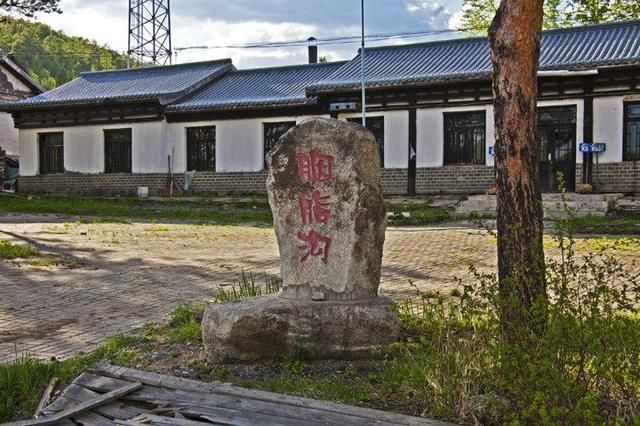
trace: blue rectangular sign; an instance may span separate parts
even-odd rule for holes
[[[606,151],[606,144],[604,143],[580,143],[579,148],[580,152],[587,153],[601,153]]]
[[[489,146],[488,149],[488,154],[491,156],[495,156],[495,153],[494,146]]]

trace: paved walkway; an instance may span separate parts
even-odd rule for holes
[[[95,224],[65,223],[57,217],[0,216],[0,239],[28,242],[60,263],[56,266],[44,266],[32,263],[0,260],[0,363],[26,352],[41,359],[64,359],[94,349],[110,335],[135,329],[150,321],[162,321],[173,306],[182,302],[207,300],[215,296],[217,286],[236,282],[242,270],[259,275],[278,272],[279,260],[273,229],[268,228],[173,224]],[[493,238],[476,229],[460,227],[433,227],[429,228],[391,228],[387,230],[381,292],[398,300],[415,295],[411,282],[422,290],[437,290],[447,293],[455,286],[455,277],[467,277],[468,265],[473,261],[481,270],[495,266],[495,244]]]

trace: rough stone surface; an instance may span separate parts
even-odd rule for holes
[[[399,333],[399,325],[396,314],[390,307],[390,299],[378,298],[364,302],[352,301],[308,302],[283,299],[275,296],[246,299],[224,304],[210,304],[206,310],[203,322],[203,339],[208,361],[221,363],[253,361],[267,359],[280,359],[301,356],[317,359],[356,359],[371,358],[383,352],[375,350],[384,347],[393,341]]]
[[[374,349],[379,349],[397,339],[400,326],[396,311],[391,309],[389,300],[378,298],[386,220],[385,209],[380,180],[380,161],[374,135],[361,126],[343,121],[324,119],[309,119],[288,131],[276,144],[267,157],[268,170],[267,187],[281,259],[282,288],[277,297],[246,299],[230,304],[208,304],[203,321],[203,339],[208,359],[213,362],[230,362],[285,358],[300,354],[314,359],[333,358],[353,359],[374,356]]]
[[[374,135],[357,124],[327,119],[309,119],[287,132],[273,148],[267,158],[268,170],[267,186],[282,263],[281,270],[283,285],[280,297],[301,300],[361,300],[377,297],[386,223],[385,209],[380,182],[380,161]]]

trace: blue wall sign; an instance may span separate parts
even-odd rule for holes
[[[491,156],[495,156],[494,146],[489,146],[488,149],[488,154]]]
[[[580,143],[579,146],[579,151],[585,153],[601,153],[606,151],[606,143]]]

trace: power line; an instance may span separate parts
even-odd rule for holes
[[[255,42],[240,44],[218,45],[204,45],[180,47],[174,48],[174,51],[217,49],[240,49],[263,48],[275,48],[305,46],[308,44],[308,38],[303,40],[295,40],[275,42]],[[365,40],[371,42],[396,39],[417,38],[449,33],[456,33],[461,31],[456,29],[445,29],[439,30],[416,32],[388,33],[384,34],[375,34],[366,36]],[[332,37],[317,39],[317,45],[328,45],[353,44],[361,42],[361,36],[343,36],[339,37]]]
[[[240,49],[297,47],[308,45],[308,39],[302,40],[292,40],[276,42],[255,42],[240,44],[191,46],[174,48],[173,51],[220,49]],[[451,29],[438,30],[415,32],[405,32],[374,34],[365,36],[365,40],[369,42],[384,41],[402,39],[413,39],[449,33],[457,33],[461,30]],[[29,54],[44,56],[73,57],[83,57],[107,55],[116,55],[126,56],[126,52],[112,50],[108,52],[92,51],[82,51],[50,52],[41,51],[36,49],[22,49],[18,48],[15,52],[22,55]],[[317,45],[340,45],[361,43],[361,35],[349,36],[330,37],[317,39]]]

